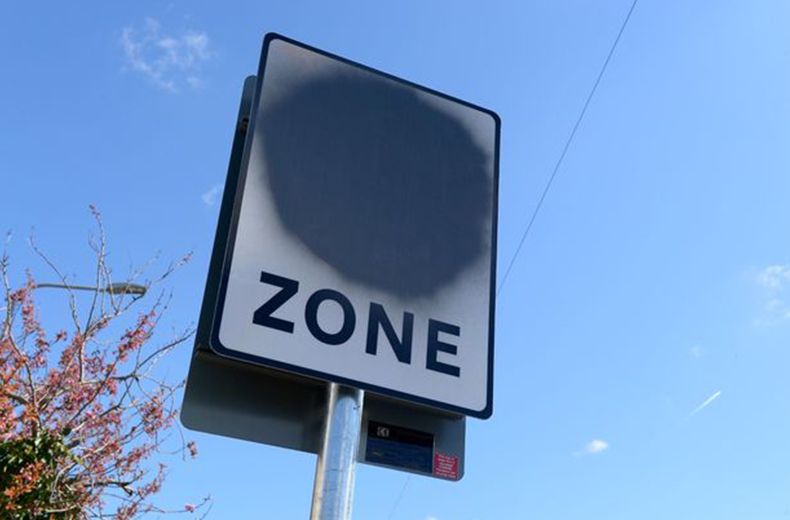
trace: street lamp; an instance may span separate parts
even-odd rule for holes
[[[35,284],[33,288],[56,288],[74,290],[79,290],[97,292],[103,292],[115,295],[122,294],[128,294],[142,297],[147,291],[147,287],[142,285],[124,282],[108,284],[106,287],[96,287],[76,285],[45,283]]]

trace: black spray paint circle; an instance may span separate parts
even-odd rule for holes
[[[421,99],[411,88],[377,76],[341,75],[319,77],[297,85],[276,101],[264,106],[261,145],[272,195],[283,226],[311,251],[348,280],[405,298],[428,296],[454,281],[462,271],[478,260],[490,247],[489,241],[492,181],[487,171],[487,154],[459,121]]]

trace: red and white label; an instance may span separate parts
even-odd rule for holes
[[[434,457],[433,474],[438,477],[450,479],[454,480],[458,480],[459,476],[459,457],[440,453],[436,453]]]

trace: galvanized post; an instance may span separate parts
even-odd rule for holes
[[[312,501],[311,520],[349,520],[351,516],[356,458],[359,443],[364,394],[361,390],[329,382],[327,404],[325,413],[322,445],[318,456]]]

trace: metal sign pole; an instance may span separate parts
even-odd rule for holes
[[[321,450],[318,455],[314,485],[311,514],[311,520],[350,520],[351,516],[356,458],[359,443],[363,406],[364,394],[362,390],[329,382]]]

